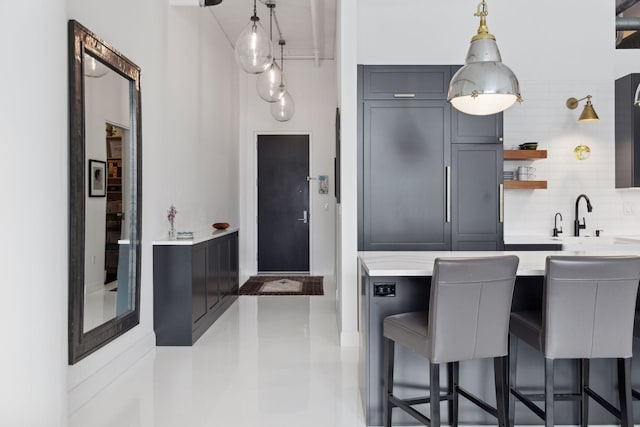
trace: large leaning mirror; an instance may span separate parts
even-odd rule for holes
[[[124,333],[139,323],[141,199],[140,68],[94,34],[72,19],[69,23],[70,134],[70,153],[69,344],[69,364],[75,363]]]

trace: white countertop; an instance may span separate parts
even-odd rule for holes
[[[589,255],[606,256],[640,255],[640,251],[628,250],[613,250],[581,251],[474,251],[379,251],[373,252],[367,251],[359,252],[359,258],[365,271],[371,276],[403,276],[407,277],[424,276],[431,276],[433,272],[433,266],[435,258],[440,257],[484,257],[504,255],[517,255],[520,260],[517,275],[522,276],[544,276],[546,256],[550,255],[581,256]]]
[[[598,237],[585,235],[578,237],[563,234],[558,237],[535,235],[518,235],[504,236],[504,244],[573,244],[577,243],[584,244],[602,245],[621,244],[636,244],[640,245],[640,236],[636,235],[619,235],[611,236],[607,235]]]
[[[225,230],[217,230],[213,229],[198,231],[193,232],[194,237],[191,239],[158,240],[152,242],[152,245],[186,245],[188,246],[193,245],[224,236],[238,231],[238,227],[230,227]]]

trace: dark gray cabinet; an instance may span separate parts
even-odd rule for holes
[[[502,114],[486,116],[469,116],[452,108],[446,97],[450,77],[457,66],[359,66],[359,171],[358,176],[359,198],[358,247],[362,250],[502,250],[502,227],[500,209],[503,159],[502,152]],[[397,97],[398,92],[406,95]]]
[[[628,75],[616,80],[615,85],[615,188],[621,188],[640,187],[640,109],[634,105],[635,95],[637,89],[640,84],[640,73]]]
[[[192,250],[192,264],[191,268],[192,276],[192,321],[194,325],[207,313],[207,299],[208,295],[207,286],[207,272],[206,268],[207,264],[207,245],[195,245]]]
[[[224,241],[219,241],[216,239],[208,242],[208,244],[202,246],[206,247],[206,256],[207,260],[206,271],[206,302],[207,310],[212,310],[221,301],[222,297],[220,290],[220,275],[223,269],[219,261],[220,252],[226,252],[224,246]]]
[[[503,128],[503,115],[502,113],[485,116],[476,116],[463,113],[453,108],[451,110],[451,143],[474,143],[488,144],[503,143],[503,138],[502,132]]]
[[[446,196],[446,166],[450,157],[449,130],[449,104],[445,101],[364,101],[364,138],[367,142],[364,146],[364,182],[368,184],[363,187],[364,208],[362,217],[366,250],[448,250],[450,241],[450,223],[446,221],[446,214],[443,202]]]
[[[452,144],[452,219],[452,250],[481,250],[494,251],[503,249],[503,199],[501,176],[503,168],[503,144]]]
[[[377,100],[388,99],[430,99],[439,100],[446,99],[451,73],[451,66],[432,66],[428,67],[422,66],[365,66],[363,72],[363,99]]]
[[[238,297],[239,282],[238,271],[238,232],[232,232],[192,245],[154,245],[153,255],[154,315],[154,328],[156,335],[156,345],[161,346],[191,346]]]

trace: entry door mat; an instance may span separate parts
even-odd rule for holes
[[[239,291],[239,295],[298,295],[319,296],[324,295],[323,288],[323,276],[268,276],[251,276],[242,286]]]

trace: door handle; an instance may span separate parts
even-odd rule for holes
[[[451,167],[447,165],[445,169],[446,177],[446,222],[449,223],[451,222]]]
[[[499,221],[500,223],[504,223],[504,184],[499,184]]]
[[[303,213],[303,218],[298,218],[297,221],[301,221],[305,224],[309,223],[308,222],[308,214],[307,210],[304,210]]]

